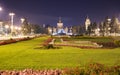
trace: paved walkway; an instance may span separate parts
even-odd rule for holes
[[[29,37],[27,36],[3,36],[1,37],[0,35],[0,40],[7,40],[12,38],[13,39],[20,38]],[[35,37],[33,36],[28,36],[31,37]]]

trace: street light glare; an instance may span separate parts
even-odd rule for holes
[[[9,13],[10,16],[14,16],[16,14],[14,13]]]
[[[14,31],[13,24],[13,18],[15,14],[13,13],[9,13],[9,15],[11,18],[11,33],[12,35]]]
[[[2,7],[0,7],[0,11],[2,11]]]
[[[26,20],[23,18],[19,19],[21,20],[21,24],[22,23]]]
[[[4,25],[6,26],[4,27],[8,29],[9,27],[9,25]]]

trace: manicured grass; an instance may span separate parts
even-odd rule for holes
[[[69,38],[67,39],[74,40],[84,41],[88,41],[101,42],[113,42],[113,38],[111,37],[95,37],[85,36],[81,36],[79,37],[75,37]]]
[[[83,49],[72,47],[62,47],[59,49],[41,49],[35,49],[35,48],[40,46],[40,44],[48,37],[39,37],[41,38],[31,39],[33,40],[19,42],[12,44],[0,46],[0,69],[2,70],[6,70],[18,69],[16,70],[28,68],[37,69],[46,69],[53,68],[51,69],[58,68],[73,67],[80,66],[84,67],[85,65],[86,64],[90,62],[98,62],[105,65],[109,66],[116,65],[114,64],[120,65],[120,48],[112,49]]]

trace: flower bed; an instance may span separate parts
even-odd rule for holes
[[[101,47],[91,46],[82,46],[70,45],[59,44],[55,44],[55,46],[67,46],[80,48],[85,49],[99,49]]]
[[[0,71],[0,75],[61,75],[62,73],[62,71],[60,70],[55,69],[57,70],[34,70],[30,69],[26,69],[22,71],[14,71],[16,70],[12,71]]]
[[[98,42],[99,45],[103,45],[103,48],[116,48],[118,46],[113,42],[105,42],[107,43],[103,42]]]
[[[14,43],[21,41],[24,41],[32,39],[32,38],[27,37],[25,38],[20,38],[12,39],[12,38],[8,40],[6,40],[0,41],[0,45],[4,45]]]
[[[47,38],[49,39],[45,40],[43,44],[41,45],[46,46],[52,41],[52,38]]]
[[[74,47],[81,48],[85,49],[83,48],[92,49],[105,48],[110,49],[120,47],[120,46],[119,43],[120,45],[119,41],[115,41],[114,43],[114,40],[110,37],[82,37],[76,38],[68,37],[70,38],[66,37],[54,37],[54,39],[56,39],[54,46],[69,46]],[[42,45],[47,48],[53,48],[53,44],[49,44],[52,40],[52,38],[50,38],[46,40]]]
[[[14,39],[9,39],[11,40],[5,40],[0,42],[0,45],[4,45],[14,43],[18,42]]]
[[[79,37],[79,38],[76,38],[76,37],[75,38],[67,39],[67,38],[63,38],[63,40],[64,42],[70,42],[66,44],[63,43],[60,44],[61,46],[72,46],[72,47],[78,47],[78,48],[108,48],[109,49],[120,47],[119,43],[120,44],[119,41],[116,42],[116,41],[114,42],[114,40],[111,37]],[[91,41],[88,41],[88,40],[91,40]],[[88,39],[86,40],[86,39]],[[77,44],[75,45],[75,44]],[[77,40],[76,40],[77,39]],[[82,40],[81,39],[82,39]],[[81,41],[80,40],[81,40]]]
[[[83,68],[78,67],[74,68],[67,68],[63,70],[63,75],[65,74],[66,75],[120,75],[120,66],[116,65],[117,66],[107,67],[102,64],[96,63],[91,63],[87,65]]]
[[[100,48],[103,46],[96,43],[89,41],[72,41],[68,40],[70,41],[64,41],[60,43],[57,43],[54,45],[59,46],[68,46],[80,48],[84,48],[82,49],[87,48],[91,49],[96,48],[94,49]]]
[[[120,66],[118,65],[113,66],[109,67],[104,66],[103,64],[95,63],[91,63],[89,64],[88,64],[83,67],[70,68],[66,68],[61,70],[62,69],[53,69],[55,70],[51,69],[37,70],[27,69],[18,71],[16,70],[11,71],[7,70],[3,70],[3,72],[1,69],[0,74],[1,75],[120,75]]]
[[[43,44],[42,44],[44,48],[48,49],[53,48],[55,47],[53,47],[54,41],[55,40],[51,38],[47,38],[49,39],[45,40]]]

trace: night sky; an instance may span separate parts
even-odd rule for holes
[[[20,19],[22,17],[27,17],[29,22],[31,23],[38,24],[45,24],[56,25],[58,21],[58,18],[61,17],[63,22],[65,26],[76,25],[80,25],[84,24],[84,23],[86,16],[89,16],[92,22],[99,22],[103,21],[106,16],[107,16],[111,17],[115,15],[116,16],[120,19],[120,15],[119,17],[120,11],[120,0],[0,0],[0,6],[2,6],[4,10],[1,12],[0,13],[0,17],[4,19],[8,19],[9,17],[8,13],[10,12],[14,12],[16,14],[14,19],[16,24],[20,22],[19,18]]]

